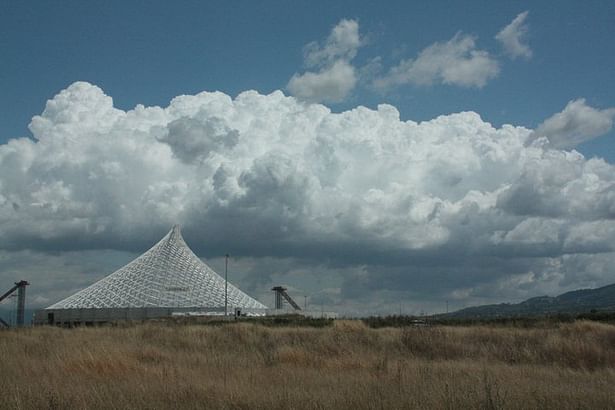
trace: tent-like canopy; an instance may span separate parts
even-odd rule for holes
[[[179,226],[175,225],[168,234],[149,250],[125,266],[88,287],[48,307],[43,311],[50,312],[64,313],[68,310],[98,311],[107,309],[120,310],[148,309],[153,313],[157,308],[172,309],[176,311],[186,311],[191,309],[223,311],[225,304],[225,280],[197,257],[190,249],[182,237]],[[228,309],[265,310],[266,306],[249,296],[228,282]],[[99,317],[107,316],[98,312]]]

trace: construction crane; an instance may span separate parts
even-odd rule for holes
[[[17,290],[17,313],[16,324],[18,327],[24,325],[25,301],[25,296],[26,286],[30,285],[26,280],[22,280],[18,282],[15,282],[14,286],[0,297],[0,302],[11,295],[11,294]],[[9,328],[9,324],[0,318],[0,323]]]
[[[301,310],[300,306],[290,297],[286,291],[287,289],[281,286],[277,286],[271,289],[275,292],[275,309],[283,309],[283,302],[282,297],[296,310]]]

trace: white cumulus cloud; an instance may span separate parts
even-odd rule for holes
[[[607,133],[612,129],[615,116],[615,107],[601,110],[587,105],[585,99],[580,99],[570,101],[562,111],[548,118],[542,123],[538,127],[531,135],[530,141],[543,137],[547,138],[550,146],[554,148],[571,148],[581,143],[602,135]]]
[[[461,33],[457,33],[453,38],[443,43],[437,42],[422,50],[416,58],[404,60],[394,67],[383,77],[376,79],[374,84],[377,88],[386,90],[391,87],[405,84],[422,85],[442,84],[481,88],[491,79],[496,77],[499,72],[499,63],[487,51],[478,49],[476,45],[476,37]]]
[[[520,57],[527,59],[532,58],[532,51],[530,47],[527,43],[527,36],[529,31],[529,27],[526,21],[529,11],[524,11],[515,17],[512,22],[502,29],[495,37],[496,40],[500,42],[506,53],[513,59]]]
[[[587,159],[575,151],[568,152],[540,144],[525,144],[534,131],[509,125],[495,128],[473,112],[456,113],[421,122],[402,121],[395,107],[381,104],[376,110],[361,107],[335,114],[321,104],[307,104],[277,91],[265,96],[249,90],[233,98],[220,92],[175,97],[167,107],[139,107],[126,111],[114,108],[112,99],[94,85],[78,81],[54,97],[29,125],[35,139],[13,139],[0,146],[0,248],[9,259],[23,251],[36,253],[40,272],[45,252],[139,252],[148,248],[176,222],[182,225],[187,241],[206,258],[230,253],[252,263],[244,280],[266,290],[266,280],[300,288],[304,284],[337,291],[327,293],[325,299],[350,311],[367,307],[377,310],[392,296],[420,300],[466,295],[473,301],[489,300],[488,291],[531,296],[527,283],[551,292],[608,282],[608,262],[615,244],[615,167],[599,159]],[[567,121],[547,121],[541,129],[568,130]],[[587,112],[583,103],[573,102],[569,111]]]
[[[332,66],[324,68],[318,72],[306,72],[302,74],[295,74],[290,80],[287,86],[288,90],[295,96],[303,100],[308,101],[339,102],[343,101],[354,88],[357,82],[357,76],[355,68],[347,62],[341,60],[334,63]]]
[[[335,26],[334,26],[324,45],[321,46],[315,42],[310,43],[304,48],[305,62],[308,67],[317,67],[325,64],[329,64],[341,60],[350,61],[356,56],[358,49],[362,46],[359,31],[359,25],[357,21],[352,19],[343,19]]]
[[[353,90],[357,82],[357,76],[356,69],[351,63],[361,45],[358,22],[354,20],[342,19],[333,29],[326,41],[322,46],[315,42],[308,44],[304,51],[305,65],[318,71],[307,71],[301,74],[296,73],[292,76],[287,85],[288,91],[296,97],[309,102],[339,102],[345,99]]]

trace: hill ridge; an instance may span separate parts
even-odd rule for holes
[[[584,313],[592,311],[615,311],[615,283],[597,288],[588,288],[569,291],[553,297],[545,295],[533,297],[519,303],[505,303],[482,305],[464,308],[441,316],[462,318],[481,317],[479,318],[518,316],[537,316],[553,314],[565,314]]]

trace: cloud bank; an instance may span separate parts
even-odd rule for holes
[[[166,108],[138,106],[128,111],[118,110],[99,87],[78,81],[48,101],[42,114],[33,118],[30,126],[34,139],[14,139],[0,146],[0,248],[7,252],[76,252],[108,249],[123,252],[141,252],[158,239],[175,223],[181,223],[188,241],[201,256],[216,257],[230,251],[236,258],[253,261],[245,280],[261,287],[267,280],[319,284],[323,300],[375,309],[392,297],[478,300],[529,295],[606,282],[615,239],[615,167],[598,158],[587,159],[577,152],[560,150],[533,135],[551,130],[563,132],[568,140],[582,128],[554,116],[535,131],[507,124],[497,129],[472,112],[444,115],[427,122],[402,121],[396,108],[383,104],[374,110],[362,107],[335,114],[323,105],[303,103],[278,91],[266,96],[249,90],[233,98],[218,92],[175,97]],[[577,111],[594,119],[594,112],[581,101],[571,102],[561,115],[578,119]]]

